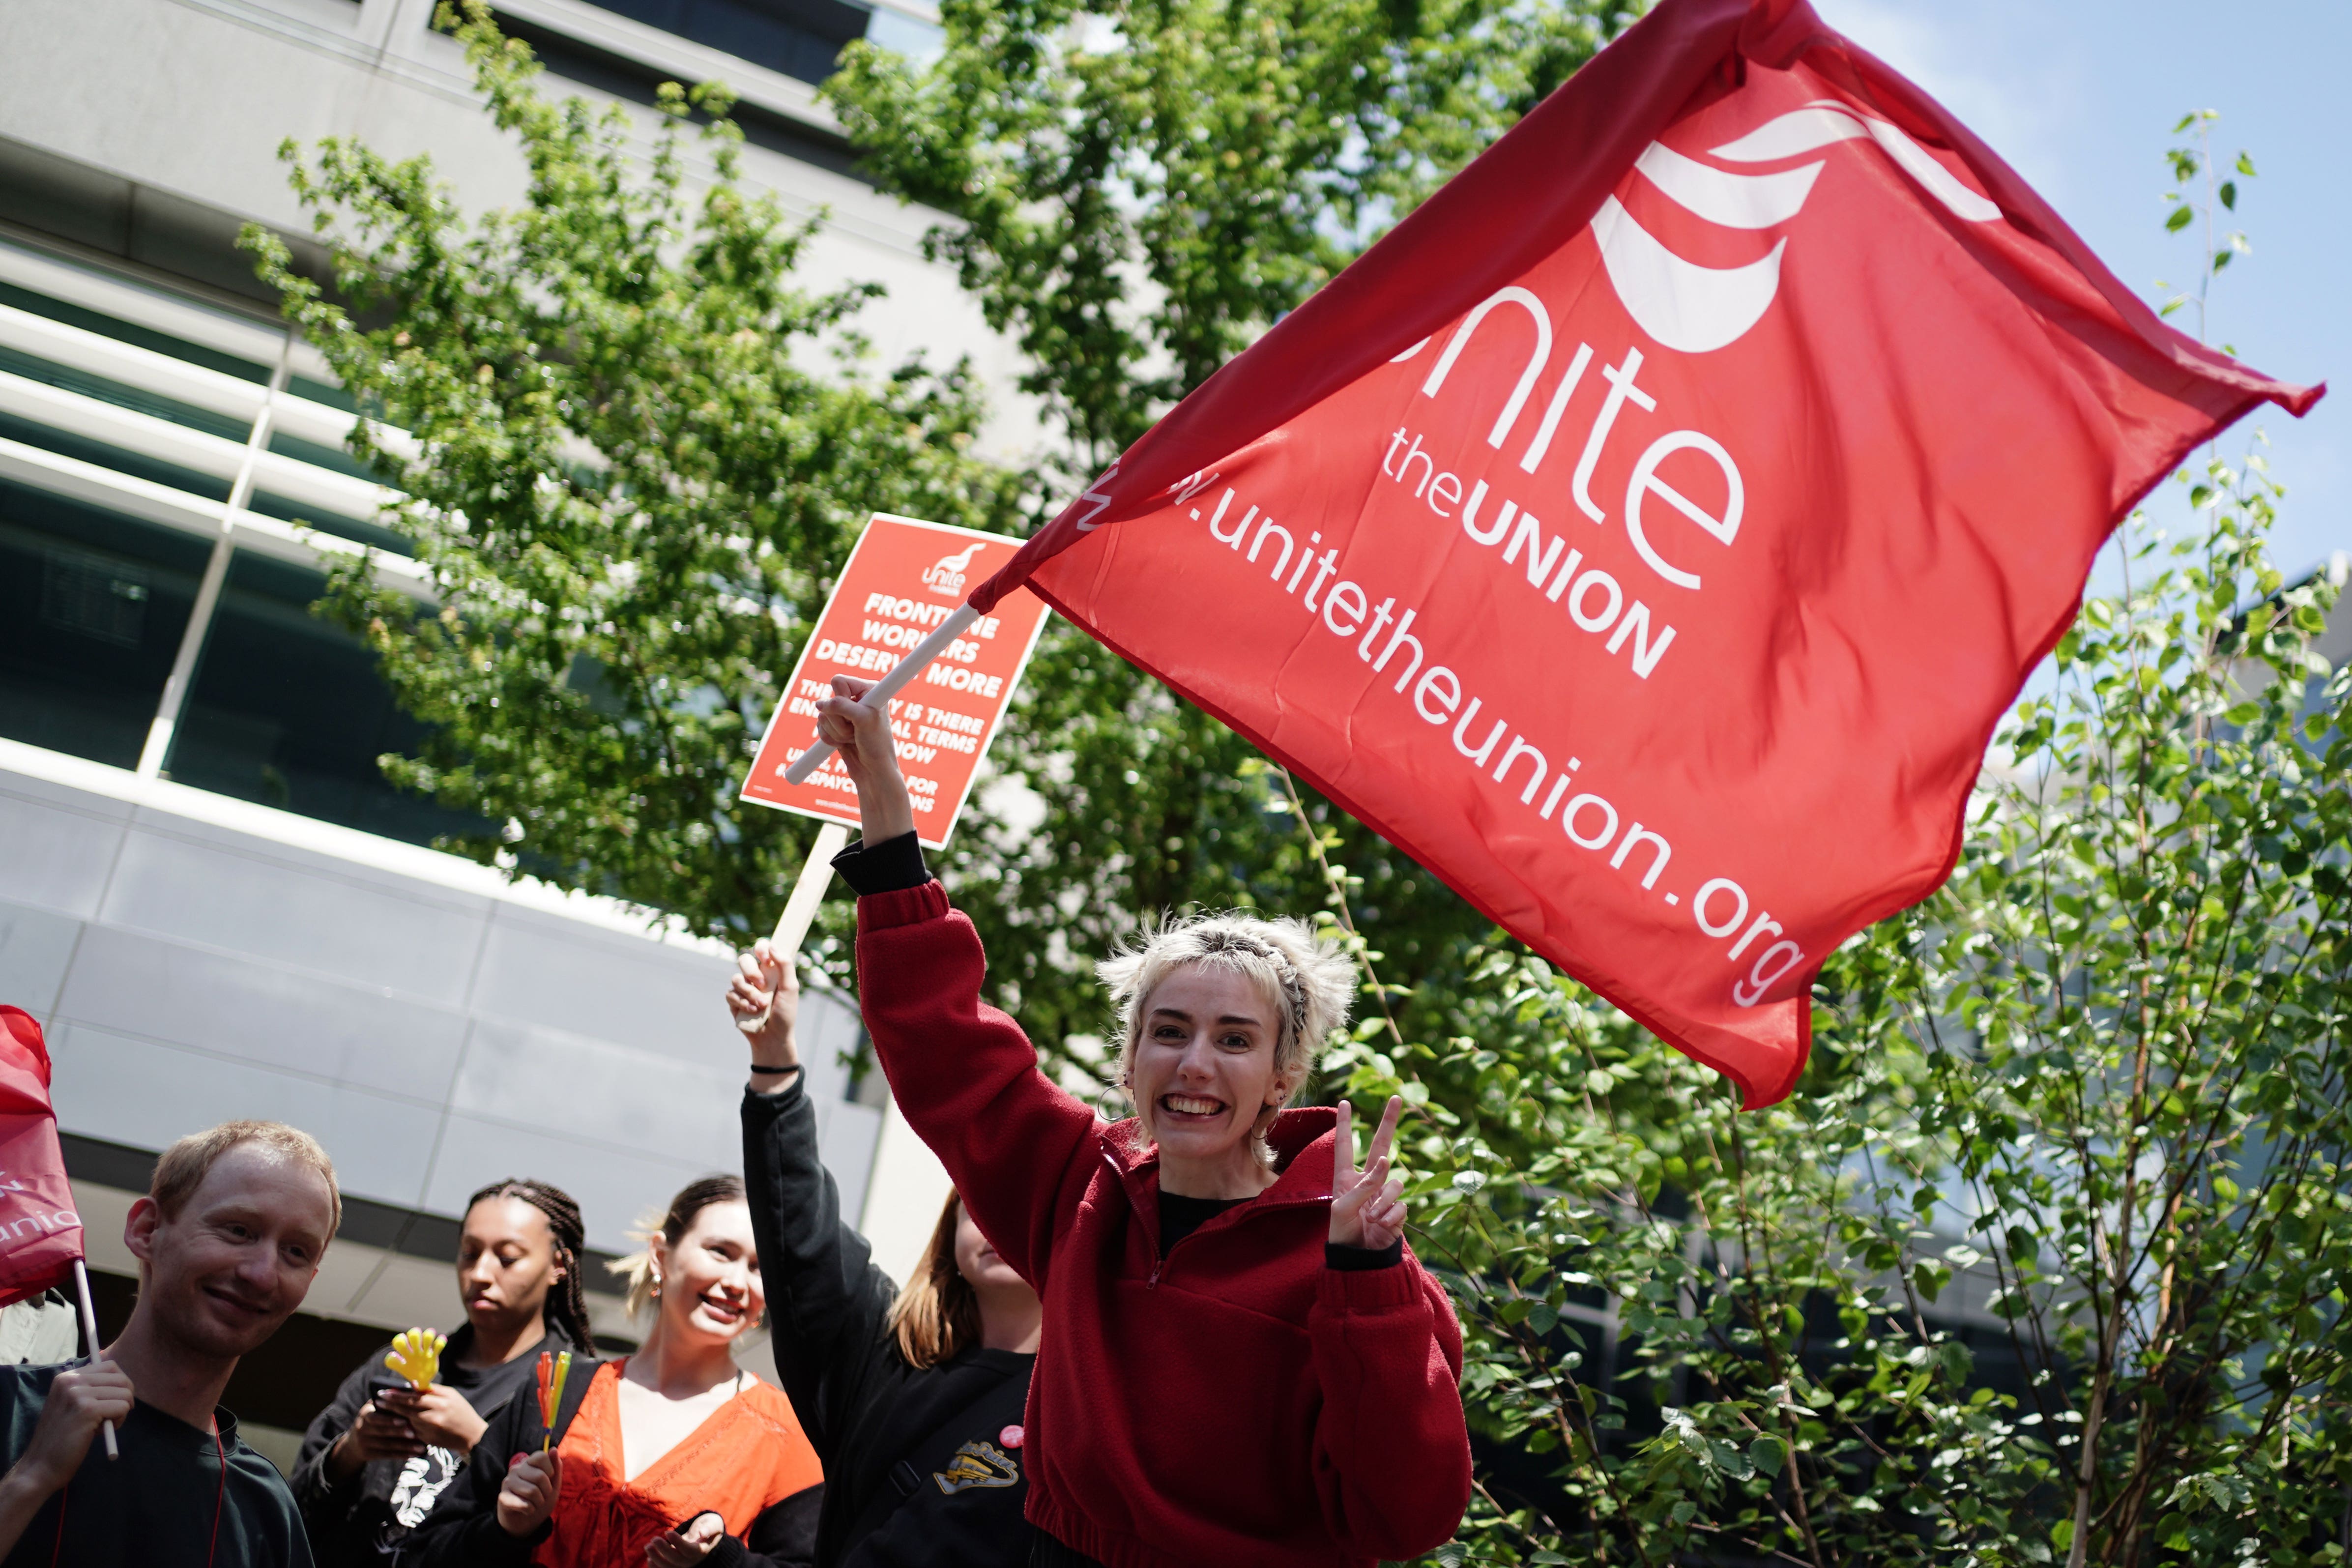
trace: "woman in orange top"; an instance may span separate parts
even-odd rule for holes
[[[783,1394],[745,1374],[731,1359],[734,1343],[760,1321],[765,1300],[741,1180],[714,1175],[679,1192],[643,1253],[618,1267],[628,1272],[631,1317],[653,1310],[654,1322],[640,1351],[624,1361],[574,1365],[551,1432],[533,1397],[514,1399],[477,1446],[467,1470],[433,1517],[419,1556],[433,1568],[499,1568],[529,1563],[552,1568],[803,1568],[811,1563],[822,1493],[820,1465]]]

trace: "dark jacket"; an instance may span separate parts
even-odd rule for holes
[[[575,1363],[568,1377],[551,1431],[541,1422],[536,1393],[511,1400],[494,1421],[425,1526],[413,1538],[400,1558],[404,1568],[523,1568],[551,1527],[544,1524],[530,1537],[509,1536],[497,1522],[496,1503],[511,1460],[517,1455],[558,1446],[586,1397],[598,1363]],[[744,1539],[724,1535],[703,1560],[707,1568],[809,1568],[817,1510],[825,1489],[820,1483],[762,1510]]]
[[[423,1524],[465,1466],[464,1457],[434,1446],[418,1458],[373,1460],[345,1480],[335,1480],[326,1470],[327,1450],[355,1424],[360,1408],[380,1392],[407,1385],[383,1363],[390,1342],[345,1378],[333,1401],[314,1418],[306,1434],[291,1482],[317,1559],[323,1568],[373,1568],[396,1563],[401,1544]],[[534,1373],[540,1353],[578,1349],[557,1325],[524,1354],[496,1367],[474,1368],[460,1364],[474,1341],[470,1323],[453,1334],[442,1354],[438,1381],[462,1394],[484,1421],[492,1423],[511,1399],[534,1389]]]
[[[908,1568],[934,1564],[975,1568],[1026,1568],[1032,1533],[1025,1521],[1027,1455],[1017,1444],[1034,1356],[973,1347],[935,1368],[917,1369],[900,1352],[887,1320],[898,1288],[871,1260],[866,1242],[842,1220],[836,1185],[819,1160],[814,1109],[796,1076],[776,1094],[746,1093],[741,1108],[745,1181],[766,1294],[772,1345],[779,1377],[824,1467],[828,1483],[815,1545],[818,1568]]]
[[[9,1568],[72,1564],[74,1568],[310,1568],[312,1560],[294,1501],[274,1466],[240,1438],[235,1418],[225,1407],[215,1411],[215,1432],[204,1431],[139,1400],[118,1432],[119,1458],[108,1458],[102,1438],[90,1442],[84,1462],[67,1487],[43,1502],[1,1563]],[[0,1469],[15,1463],[27,1447],[60,1365],[0,1367]]]

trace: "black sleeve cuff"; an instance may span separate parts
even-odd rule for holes
[[[909,831],[870,847],[862,840],[854,841],[832,859],[832,866],[860,897],[917,888],[931,879],[915,831]]]
[[[751,1084],[745,1090],[746,1105],[771,1108],[779,1112],[805,1092],[806,1070],[804,1065],[779,1078],[756,1068],[751,1069]]]
[[[1402,1256],[1402,1242],[1401,1238],[1383,1248],[1369,1248],[1341,1244],[1326,1243],[1326,1267],[1342,1272],[1378,1270],[1401,1265]]]

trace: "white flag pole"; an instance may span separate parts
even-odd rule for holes
[[[76,1258],[72,1266],[79,1296],[79,1314],[91,1362],[95,1364],[100,1360],[100,1334],[87,1268],[83,1259]],[[119,1459],[119,1450],[114,1424],[110,1420],[102,1424],[105,1448],[110,1460]]]
[[[828,822],[820,826],[795,885],[780,917],[770,942],[779,961],[788,965],[793,962],[834,877],[832,860],[847,844],[848,829],[845,825]]]
[[[866,701],[885,704],[980,618],[980,612],[968,604],[960,605],[948,618],[899,662],[869,691]],[[783,776],[788,784],[803,784],[832,752],[832,746],[816,740],[788,769]]]

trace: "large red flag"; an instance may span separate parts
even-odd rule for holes
[[[65,1282],[74,1263],[83,1257],[83,1233],[66,1172],[49,1091],[51,1066],[40,1026],[22,1009],[0,1005],[0,1307],[22,1300]]]
[[[1288,763],[1520,938],[1765,1105],[1788,1094],[1807,1058],[1811,976],[1846,936],[1933,891],[1956,862],[1966,801],[1994,723],[2074,615],[2095,552],[2139,499],[2198,445],[2264,400],[2300,414],[2325,390],[2281,384],[2165,327],[2004,163],[1920,90],[1822,25],[1802,0],[1665,0],[1376,247],[1181,403],[971,598],[982,610],[1024,580],[1073,620]]]

